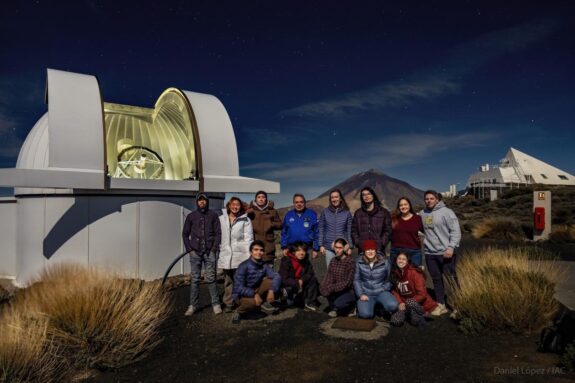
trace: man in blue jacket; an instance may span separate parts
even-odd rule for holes
[[[289,246],[297,242],[301,242],[305,243],[308,249],[312,249],[312,258],[316,258],[319,247],[319,234],[317,214],[312,210],[306,208],[306,202],[305,197],[301,194],[294,194],[293,199],[293,203],[294,209],[290,210],[285,216],[283,221],[281,235],[281,246],[284,257],[287,255],[287,251]]]
[[[239,265],[234,276],[234,282],[232,294],[232,299],[239,305],[232,319],[232,323],[239,324],[244,313],[261,309],[268,312],[275,312],[278,310],[271,304],[275,299],[275,293],[281,288],[281,276],[270,267],[265,267],[263,260],[265,244],[261,240],[256,240],[251,243],[249,248],[250,254],[250,258]]]

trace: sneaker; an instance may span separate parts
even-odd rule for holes
[[[241,315],[238,313],[234,313],[233,317],[232,318],[231,323],[236,325],[241,323]]]
[[[337,317],[338,315],[336,310],[332,310],[328,312],[328,315],[333,318]]]
[[[348,317],[353,317],[357,315],[357,311],[355,307],[348,315]]]
[[[317,305],[314,303],[307,303],[304,305],[304,309],[307,311],[311,311],[316,312],[318,309],[318,305]]]
[[[277,311],[277,308],[273,306],[273,305],[266,301],[267,302],[262,303],[261,307],[264,311],[274,313]]]
[[[189,305],[187,310],[186,311],[184,315],[187,316],[191,316],[195,313],[196,309],[193,305]]]
[[[438,303],[437,307],[431,312],[431,315],[434,316],[440,316],[444,314],[448,313],[448,311],[445,305],[445,304]]]
[[[216,314],[217,315],[222,313],[222,309],[220,304],[216,304],[212,305],[212,306],[214,314]]]
[[[452,313],[450,314],[450,318],[454,320],[458,320],[461,319],[461,316],[458,310],[457,309],[453,309]]]

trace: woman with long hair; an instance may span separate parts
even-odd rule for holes
[[[223,269],[225,275],[223,300],[226,312],[231,312],[233,303],[232,296],[232,292],[235,272],[240,263],[246,260],[250,257],[249,247],[253,239],[253,230],[251,221],[247,216],[243,202],[238,197],[232,197],[228,202],[223,210],[223,214],[219,217],[221,226],[221,240],[219,257],[218,262],[218,268]]]
[[[399,252],[404,252],[408,257],[411,264],[415,266],[422,266],[421,241],[421,237],[424,231],[423,224],[421,217],[414,212],[411,201],[406,197],[402,197],[398,199],[396,208],[392,215],[392,228],[390,260],[393,266],[395,263],[395,258]]]
[[[351,235],[352,217],[342,193],[339,189],[332,189],[329,194],[329,206],[323,210],[320,216],[318,224],[319,228],[319,237],[320,253],[325,256],[326,262],[326,266],[328,267],[335,254],[331,246],[334,241],[339,238],[345,239],[347,243],[351,243]]]

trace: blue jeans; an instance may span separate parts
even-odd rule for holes
[[[382,305],[385,311],[393,313],[398,309],[398,303],[395,297],[389,291],[385,291],[375,295],[368,295],[369,299],[368,301],[362,301],[358,298],[357,303],[358,316],[361,318],[372,318],[374,315],[375,307],[378,303]]]
[[[199,254],[193,251],[190,254],[191,277],[190,290],[190,305],[198,308],[200,281],[201,277],[202,263],[205,267],[205,279],[211,298],[211,305],[219,304],[218,292],[216,282],[217,260],[216,254],[212,252]]]
[[[391,265],[395,265],[395,261],[398,253],[403,252],[407,254],[408,258],[412,265],[417,266],[422,266],[422,260],[421,251],[417,249],[397,248],[391,248],[390,259]]]
[[[332,259],[335,258],[335,254],[332,250],[328,250],[326,247],[325,251],[326,269],[329,268],[329,265]]]

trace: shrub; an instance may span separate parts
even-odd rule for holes
[[[64,346],[62,351],[75,367],[117,368],[141,359],[160,342],[157,329],[167,316],[169,311],[169,302],[159,283],[144,283],[138,280],[127,280],[100,270],[71,265],[57,265],[45,270],[41,275],[39,281],[23,291],[15,300],[14,307],[24,312],[38,311],[46,314],[49,319],[49,333]]]
[[[575,371],[575,340],[568,345],[567,346],[564,353],[562,354],[560,362],[562,366],[563,366],[569,371]]]
[[[465,332],[479,332],[483,329],[504,330],[519,333],[530,333],[539,331],[550,323],[559,307],[553,296],[555,286],[561,275],[554,261],[544,260],[544,257],[534,256],[529,250],[518,248],[499,249],[487,248],[474,253],[469,253],[464,256],[457,267],[458,277],[458,288],[454,288],[452,305],[458,309],[463,319],[460,323]]]
[[[472,232],[473,237],[477,239],[486,238],[493,239],[519,241],[525,239],[525,234],[520,224],[512,220],[504,218],[486,218],[481,222],[474,226]]]
[[[0,323],[0,382],[46,382],[59,381],[67,373],[68,369],[62,358],[57,357],[57,348],[52,338],[48,337],[48,318],[37,313],[30,313],[26,316],[18,311],[8,308],[2,312]]]
[[[557,243],[568,243],[575,242],[575,225],[557,225],[552,227],[553,228],[551,233],[549,237],[549,241]]]

